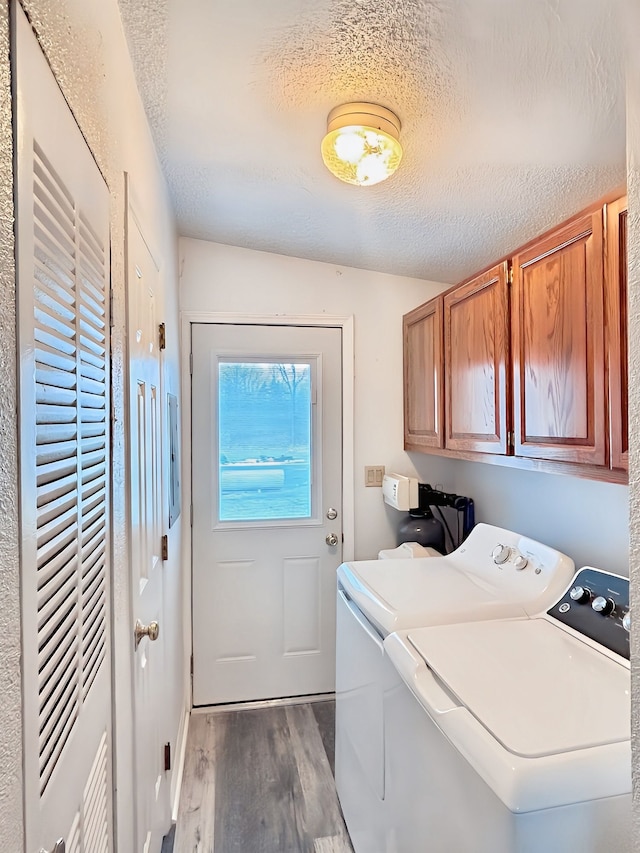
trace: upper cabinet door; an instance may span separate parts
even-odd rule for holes
[[[598,210],[577,220],[515,256],[513,260],[512,327],[513,338],[515,455],[602,465],[606,463],[606,422],[603,297],[603,234],[602,211]]]
[[[404,417],[405,449],[419,449],[427,447],[443,448],[443,370],[442,297],[437,297],[403,317],[404,365]]]
[[[508,267],[506,261],[444,296],[445,356],[446,446],[449,449],[507,454],[508,423],[509,299],[507,279]]]
[[[627,196],[606,206],[606,231],[605,258],[608,337],[610,440],[610,468],[628,470],[628,397],[627,306]]]

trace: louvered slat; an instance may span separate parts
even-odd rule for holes
[[[42,485],[37,488],[37,507],[41,508],[53,501],[76,490],[77,480],[77,476],[70,475],[58,481],[48,482]]]
[[[81,619],[82,693],[86,697],[96,677],[106,653],[106,479],[107,475],[106,346],[106,291],[104,279],[105,249],[81,212],[79,231],[79,374],[78,378],[81,434],[80,475],[82,501],[81,534]]]
[[[54,575],[63,568],[66,563],[76,559],[77,549],[68,550],[69,544],[77,542],[77,522],[75,518],[71,524],[51,539],[43,543],[42,547],[38,549],[40,560],[38,583],[39,591],[44,589]]]
[[[78,704],[77,685],[75,685],[62,707],[58,706],[60,712],[50,740],[45,741],[41,739],[40,744],[40,751],[42,756],[41,767],[41,794],[45,791],[61,754],[65,746],[77,719],[77,711],[70,712],[71,707],[76,708]]]
[[[37,534],[40,766],[41,790],[43,794],[78,714],[80,698],[78,664],[80,645],[77,626],[80,602],[78,584],[77,398],[76,301],[74,280],[75,260],[75,215],[70,194],[39,148],[34,144],[34,235],[35,239],[34,304],[36,435],[36,481],[38,489]]]
[[[61,544],[65,541],[65,532],[69,530],[73,524],[75,534],[75,523],[77,516],[77,512],[74,501],[69,500],[69,509],[63,510],[62,505],[58,504],[58,513],[54,515],[51,512],[51,519],[38,527],[37,542],[39,548],[44,548],[45,545],[50,545],[61,537]]]
[[[44,650],[51,634],[62,633],[62,628],[64,624],[65,613],[75,608],[77,602],[72,594],[75,586],[75,564],[58,573],[55,580],[56,588],[53,594],[47,597],[43,596],[38,613],[39,643],[38,650]],[[59,600],[63,595],[67,605],[61,607]],[[50,649],[46,656],[50,655]]]
[[[41,695],[43,699],[46,699],[51,691],[51,685],[57,681],[58,677],[61,673],[61,668],[66,664],[71,650],[75,650],[73,654],[77,653],[77,635],[73,632],[62,637],[60,643],[56,646],[48,649],[48,653],[44,658],[39,668],[41,684]],[[64,621],[65,615],[65,611],[60,610],[60,624]],[[77,611],[76,603],[70,602],[72,606],[73,611]]]
[[[37,446],[36,464],[39,466],[62,462],[65,460],[75,458],[76,454],[76,443],[74,439],[69,441],[51,442]],[[60,477],[56,477],[56,482],[59,478]]]
[[[69,720],[63,713],[64,709],[69,707],[77,690],[72,671],[67,670],[62,674],[61,679],[52,684],[52,689],[45,704],[51,709],[46,718],[47,722],[40,734],[41,743],[46,746],[51,740],[53,734],[64,730],[73,720]]]
[[[80,813],[77,811],[70,829],[66,835],[66,853],[81,853],[81,846]]]
[[[77,499],[77,492],[73,484],[64,492],[58,493],[58,482],[46,484],[56,489],[50,495],[50,499],[39,502],[39,519],[42,525],[46,524],[57,517],[62,514],[68,509],[75,506]]]
[[[84,793],[82,808],[82,850],[93,853],[108,853],[108,835],[107,812],[108,807],[107,770],[107,740],[105,732],[102,738]]]

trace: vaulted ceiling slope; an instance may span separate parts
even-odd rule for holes
[[[606,0],[126,0],[119,1],[139,86],[169,185],[181,234],[239,246],[451,283],[462,279],[625,182],[625,92],[618,3]],[[380,185],[361,188],[342,183],[326,171],[319,152],[330,108],[348,101],[372,101],[392,109],[401,118],[404,159],[396,175]]]

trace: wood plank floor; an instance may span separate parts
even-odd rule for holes
[[[334,702],[315,703],[193,715],[190,724],[181,800],[175,835],[174,853],[353,853],[338,803],[333,773]]]

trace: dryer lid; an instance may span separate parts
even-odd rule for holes
[[[459,571],[448,557],[389,561],[383,560],[358,562],[343,564],[338,568],[338,577],[341,584],[362,610],[385,634],[417,625],[431,625],[474,618],[496,618],[509,615],[525,615],[525,611],[515,604],[507,608],[497,589],[488,585],[483,586],[472,576]]]
[[[511,753],[527,758],[554,755],[628,740],[630,736],[630,674],[626,667],[543,618],[439,626],[408,631],[408,639],[434,673],[463,706]]]

